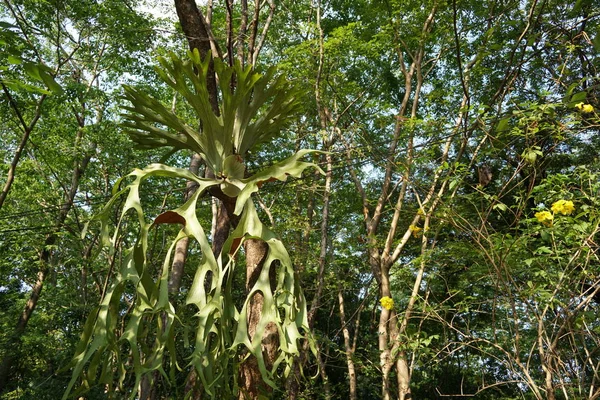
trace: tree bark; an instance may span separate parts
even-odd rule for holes
[[[195,0],[175,0],[176,11],[184,33],[188,41],[188,44],[191,51],[198,50],[202,58],[206,57],[211,50],[211,41],[209,33],[209,28],[206,24],[206,20],[197,6]],[[219,115],[218,105],[216,80],[212,64],[212,61],[209,66],[209,70],[207,76],[207,86],[209,94],[209,100],[215,113]]]
[[[272,392],[272,388],[264,383],[259,369],[257,359],[253,356],[251,356],[241,364],[239,373],[240,385],[240,392],[238,396],[238,400],[253,399],[258,399],[261,394],[264,395]],[[257,281],[262,270],[268,250],[268,245],[263,241],[254,239],[244,240],[244,248],[246,256],[246,291],[249,292]],[[267,369],[271,369],[276,358],[277,350],[279,346],[279,341],[278,332],[275,324],[270,323],[266,326],[262,341],[262,349]],[[261,318],[264,299],[263,295],[259,292],[255,293],[250,301],[248,317],[248,335],[252,338],[256,332],[256,328]],[[276,266],[272,264],[269,274],[272,289],[276,288]]]
[[[342,325],[342,329],[344,340],[344,344],[346,355],[346,361],[348,370],[349,390],[350,400],[357,400],[357,382],[356,371],[353,358],[354,354],[354,349],[351,344],[350,335],[347,324],[345,313],[344,300],[342,288],[341,284],[338,284],[338,297],[340,321]]]

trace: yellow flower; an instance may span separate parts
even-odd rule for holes
[[[385,296],[380,299],[380,302],[383,308],[390,310],[393,308],[394,304],[394,300],[391,298],[387,296]]]
[[[594,107],[590,104],[585,104],[582,102],[578,103],[575,106],[578,110],[584,113],[591,113],[594,111]]]
[[[575,209],[573,202],[569,200],[559,200],[556,202],[552,204],[551,210],[555,213],[560,213],[563,215],[570,215]]]
[[[422,230],[423,229],[419,227],[414,225],[410,225],[409,228],[409,229],[412,233],[413,237],[418,237]]]
[[[535,216],[539,222],[548,227],[552,226],[553,220],[553,214],[548,211],[540,211],[535,214]]]
[[[590,104],[584,104],[582,108],[582,111],[585,113],[592,113],[594,111],[594,107]]]

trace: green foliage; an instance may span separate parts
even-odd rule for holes
[[[298,161],[310,150],[300,151],[286,160],[263,169],[248,178],[243,178],[244,167],[231,152],[231,147],[246,149],[275,134],[289,117],[294,101],[282,99],[289,94],[279,80],[270,85],[272,70],[264,77],[238,67],[229,68],[217,63],[216,69],[226,89],[234,77],[241,87],[233,92],[222,90],[223,115],[233,117],[235,123],[216,116],[207,101],[206,74],[209,58],[201,64],[196,53],[192,59],[202,78],[195,77],[191,62],[184,62],[171,55],[172,64],[161,63],[175,78],[171,85],[192,104],[203,122],[203,134],[193,131],[155,99],[129,87],[127,93],[134,106],[127,110],[138,112],[126,126],[146,131],[142,137],[135,131],[133,138],[150,146],[169,144],[179,148],[198,150],[216,170],[224,172],[213,178],[200,178],[186,170],[155,164],[128,174],[135,180],[123,189],[118,189],[126,176],[116,183],[112,199],[96,219],[102,222],[102,240],[111,258],[119,260],[115,275],[97,310],[90,314],[73,361],[73,377],[65,394],[65,399],[79,378],[81,391],[97,383],[108,384],[112,391],[129,391],[123,385],[131,373],[135,376],[131,397],[135,396],[143,375],[156,370],[175,384],[176,371],[182,369],[182,362],[193,367],[201,381],[203,390],[212,398],[228,397],[237,393],[237,364],[233,362],[240,346],[244,346],[257,360],[260,371],[266,383],[275,387],[274,376],[278,374],[280,365],[285,365],[285,376],[289,373],[293,357],[299,354],[298,344],[307,329],[306,304],[295,277],[290,258],[281,241],[261,223],[250,197],[264,182],[300,176],[305,169],[316,164]],[[239,223],[227,239],[220,254],[214,255],[197,215],[198,200],[216,187],[236,197],[235,213],[240,216]],[[160,213],[150,224],[140,196],[142,184],[152,177],[183,179],[196,183],[199,187],[181,207]],[[168,287],[170,263],[175,246],[184,236],[198,243],[201,256],[183,305],[169,298]],[[242,244],[248,238],[265,241],[269,249],[258,279],[247,295],[240,310],[236,306],[234,281],[239,272],[235,262]],[[182,229],[171,241],[160,270],[155,272],[147,257],[150,232],[162,224],[182,224]],[[274,324],[279,334],[279,354],[271,370],[267,370],[262,352],[263,335],[267,324]],[[256,292],[262,294],[263,303],[261,316],[252,337],[247,333],[250,301]],[[119,243],[127,233],[123,228],[131,218],[139,229],[132,247],[120,251]],[[111,235],[113,209],[123,196],[125,200],[117,227]],[[151,127],[149,123],[160,123],[187,133],[182,141],[177,135]],[[183,318],[182,312],[189,304],[196,308],[194,325]],[[266,101],[274,102],[254,123],[249,111],[257,112]],[[200,95],[193,95],[180,79],[185,72]],[[176,350],[182,344],[187,354],[182,360]],[[277,286],[272,291],[269,277],[274,274]],[[188,338],[191,333],[196,338],[191,343]],[[166,73],[159,73],[163,79],[168,79]],[[124,307],[130,297],[132,305]],[[155,139],[168,139],[164,144]],[[125,360],[131,357],[131,367]]]
[[[60,94],[62,90],[61,86],[56,82],[55,77],[56,71],[44,64],[29,57],[32,49],[30,45],[22,36],[18,34],[18,27],[4,21],[0,21],[0,45],[3,50],[0,60],[0,82],[7,88],[16,91],[23,91],[48,95],[54,93]],[[21,79],[14,77],[15,69],[21,70],[27,78],[32,81],[32,85]],[[40,88],[39,83],[45,85]]]
[[[0,357],[13,356],[6,386],[0,396],[24,399],[60,399],[71,374],[56,372],[71,360],[64,354],[73,354],[86,315],[99,300],[105,265],[96,262],[95,253],[90,250],[96,236],[79,237],[85,221],[110,194],[111,182],[137,164],[146,164],[153,155],[134,153],[117,125],[114,110],[119,102],[112,90],[125,75],[144,72],[144,54],[154,24],[121,2],[101,1],[102,5],[67,1],[55,3],[26,1],[4,1],[0,7],[0,79],[5,85],[0,94],[0,141],[0,180],[3,187],[8,170],[26,125],[30,127],[31,132],[16,169],[15,180],[0,211],[0,295],[3,311],[0,317]],[[31,291],[44,268],[47,272],[41,293],[24,334],[15,334],[15,328],[30,298]],[[117,31],[112,24],[103,25],[98,21],[110,19],[111,12],[122,24]],[[65,199],[70,190],[76,193],[72,206]],[[46,264],[39,259],[47,251],[51,256]],[[104,393],[93,390],[90,398],[100,398]],[[52,244],[45,244],[50,236]],[[59,222],[66,211],[64,222]]]
[[[380,307],[368,252],[384,243],[403,183],[408,184],[393,245],[400,243],[436,173],[442,174],[435,193],[446,185],[426,235],[427,257],[420,258],[423,235],[409,238],[399,259],[390,267],[391,295],[401,318],[407,307],[421,260],[425,261],[424,275],[402,345],[410,361],[412,398],[432,398],[460,394],[476,399],[542,398],[546,380],[542,366],[550,367],[557,397],[581,398],[599,385],[594,369],[599,348],[597,232],[598,211],[599,9],[595,1],[496,2],[470,0],[451,2],[386,1],[376,2],[340,0],[278,4],[272,19],[262,6],[258,25],[250,25],[245,37],[271,23],[261,53],[262,64],[281,67],[263,72],[217,61],[219,112],[214,112],[203,87],[208,60],[177,58],[170,53],[186,47],[178,26],[165,19],[161,26],[128,3],[116,0],[43,2],[36,0],[6,0],[0,7],[0,77],[27,123],[35,117],[37,101],[45,99],[0,218],[0,357],[15,350],[17,357],[4,398],[58,399],[72,377],[63,368],[93,307],[77,363],[82,373],[71,385],[93,384],[85,398],[107,398],[102,382],[111,382],[114,398],[133,394],[140,375],[149,374],[160,395],[181,398],[186,374],[203,363],[201,379],[216,397],[229,398],[236,389],[236,362],[259,344],[244,335],[244,253],[236,239],[281,236],[290,257],[272,240],[270,269],[282,275],[278,290],[269,293],[271,304],[293,304],[265,314],[295,335],[304,333],[300,281],[309,303],[318,285],[324,186],[319,174],[299,174],[322,156],[293,150],[323,147],[330,132],[333,163],[323,289],[313,331],[326,366],[321,372],[308,356],[300,398],[327,398],[326,382],[332,398],[347,398],[349,393],[344,327],[353,341],[359,398],[379,398],[381,387],[377,324]],[[210,195],[239,196],[235,212],[245,220],[219,255],[209,254]],[[4,90],[0,99],[0,180],[2,185],[21,135],[21,125]],[[36,280],[46,236],[57,234],[42,296],[24,335],[11,334]],[[174,242],[189,235],[191,244],[180,293],[163,294]],[[369,209],[377,205],[388,162],[394,163],[377,233],[365,234],[364,205],[353,180],[363,183]],[[214,4],[211,27],[219,49],[234,57],[241,37],[234,33],[229,51],[226,7]],[[216,178],[208,181],[179,169],[151,164],[167,160],[173,167],[187,166],[192,151],[202,152]],[[62,227],[55,226],[76,167],[87,157],[91,159],[81,176],[74,205]],[[279,356],[279,370],[262,370],[267,379],[278,384],[296,342]],[[201,183],[204,192],[181,206],[186,179]],[[574,202],[575,211],[568,215],[552,212],[552,204],[562,199]],[[403,68],[422,56],[422,62],[406,87]],[[124,179],[109,207],[103,207],[117,179],[146,164]],[[239,29],[243,16],[239,2],[234,2],[232,24]],[[345,299],[346,325],[338,317],[338,289]],[[438,5],[429,34],[421,29],[434,4]],[[487,167],[493,173],[490,183],[480,184],[477,171]],[[541,224],[534,214],[543,210],[554,216],[551,225]],[[144,153],[135,151],[120,122],[124,111],[128,132]],[[154,53],[163,55],[158,72],[147,66]],[[450,160],[440,161],[445,142],[451,135]],[[98,217],[83,238],[79,236],[91,214]],[[100,237],[97,221],[103,228],[104,248],[93,245]],[[253,290],[271,291],[264,278]],[[406,113],[397,119],[404,98],[408,100]],[[252,222],[269,217],[269,228]],[[291,281],[290,258],[298,275]],[[301,117],[291,117],[301,102]],[[397,132],[398,146],[389,147]],[[422,77],[420,97],[414,94]],[[392,395],[397,390],[392,370]]]

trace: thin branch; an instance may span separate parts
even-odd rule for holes
[[[255,65],[261,50],[265,43],[268,31],[272,22],[272,21],[276,7],[274,1],[275,0],[268,0],[269,6],[269,13],[263,27],[261,35],[256,46],[252,55],[252,65]]]
[[[255,48],[256,41],[258,33],[258,28],[260,15],[260,11],[261,7],[260,0],[255,0],[254,5],[254,10],[252,22],[250,24],[251,28],[250,29],[251,33],[248,42],[248,62],[252,65],[253,56]]]
[[[233,26],[233,0],[225,0],[226,8],[226,16],[227,38],[226,46],[227,50],[227,56],[229,65],[232,66],[234,62],[233,61],[234,54],[233,53],[233,35],[234,31]],[[232,85],[234,84],[232,80]]]
[[[19,119],[23,126],[23,135],[14,155],[9,168],[5,184],[0,195],[0,209],[1,209],[5,201],[14,181],[16,169],[21,157],[23,151],[29,139],[30,135],[38,121],[41,115],[41,107],[47,95],[43,94],[37,102],[33,119],[29,124],[26,124],[16,105],[4,83],[0,80],[4,91],[7,96]]]
[[[240,26],[238,31],[237,42],[237,58],[243,66],[244,62],[244,44],[247,33],[248,19],[248,0],[241,0],[241,17]]]

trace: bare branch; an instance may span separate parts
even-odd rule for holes
[[[257,61],[259,55],[265,42],[267,35],[269,29],[273,18],[276,7],[274,1],[275,0],[268,0],[269,6],[269,13],[266,20],[261,33],[260,37],[252,55],[252,65],[255,65]]]

